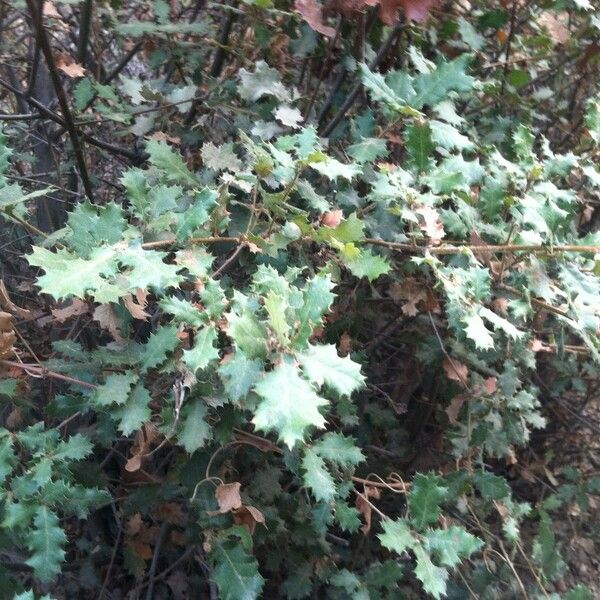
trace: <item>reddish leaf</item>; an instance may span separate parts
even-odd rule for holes
[[[333,27],[326,25],[323,21],[322,7],[314,0],[296,0],[295,4],[295,8],[302,16],[312,29],[328,37],[335,37],[335,30]]]
[[[461,362],[454,359],[450,359],[446,358],[443,362],[443,368],[448,378],[449,379],[458,383],[464,386],[467,381],[469,370],[467,366]]]
[[[436,4],[437,0],[380,0],[380,19],[385,23],[389,25],[394,25],[398,20],[398,12],[399,8],[403,8],[406,19],[418,22],[424,22],[428,17],[430,8]]]

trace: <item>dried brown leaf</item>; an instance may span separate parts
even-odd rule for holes
[[[217,487],[215,492],[215,496],[219,505],[219,513],[226,513],[239,508],[242,506],[242,502],[240,492],[241,484],[238,482],[227,484],[222,484]]]
[[[265,525],[265,518],[262,512],[254,506],[244,505],[232,512],[234,521],[237,525],[243,525],[247,527],[251,535],[254,533],[257,524]]]
[[[469,371],[468,366],[458,360],[446,358],[443,362],[443,369],[449,379],[458,383],[464,386],[467,382]]]
[[[78,316],[85,313],[89,310],[88,304],[79,298],[75,298],[70,305],[60,308],[52,309],[52,314],[59,323],[62,323],[74,316]]]
[[[427,206],[423,206],[416,209],[417,214],[421,215],[424,221],[420,225],[421,230],[429,237],[432,244],[436,245],[440,243],[442,239],[446,234],[444,230],[443,225],[440,220],[438,212],[434,208]]]
[[[451,424],[456,425],[458,422],[457,418],[461,408],[467,398],[461,394],[454,397],[451,401],[449,405],[446,409],[446,413],[449,419]]]

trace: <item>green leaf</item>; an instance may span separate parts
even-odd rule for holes
[[[17,386],[18,380],[13,378],[4,378],[0,383],[0,396],[6,396],[9,398],[14,398],[17,390]]]
[[[476,471],[473,476],[473,482],[484,499],[493,500],[498,500],[506,498],[510,496],[510,488],[506,480],[502,477],[497,476],[492,473],[485,471]]]
[[[344,434],[336,432],[329,432],[322,435],[313,447],[318,454],[325,459],[335,462],[344,467],[351,466],[355,466],[362,462],[365,458],[360,449],[356,446],[353,438],[345,436]]]
[[[161,252],[154,250],[144,250],[141,246],[137,245],[128,248],[119,254],[119,262],[123,265],[130,267],[131,271],[127,274],[130,288],[133,292],[138,288],[143,289],[150,288],[158,292],[162,291],[169,287],[176,287],[184,278],[177,273],[182,268],[178,265],[172,265],[164,263],[164,258],[168,257],[167,253]]]
[[[145,373],[150,369],[155,368],[162,364],[166,359],[168,354],[174,350],[179,345],[180,341],[177,336],[178,327],[174,326],[164,326],[159,328],[156,332],[151,335],[144,347],[144,352],[140,360],[141,373]]]
[[[69,215],[67,223],[69,230],[66,239],[71,247],[79,256],[86,257],[92,249],[105,243],[112,244],[120,241],[126,226],[126,222],[121,208],[112,202],[100,207],[92,205],[88,200],[77,204],[75,208]]]
[[[555,580],[564,572],[566,565],[562,559],[557,547],[556,538],[553,528],[553,523],[549,515],[544,511],[542,511],[538,531],[533,542],[533,560],[540,566],[545,577],[551,580]]]
[[[378,138],[362,138],[361,141],[348,147],[347,152],[357,163],[362,164],[367,162],[371,162],[388,154],[386,140]]]
[[[341,395],[351,395],[354,391],[363,387],[365,378],[360,372],[361,365],[352,361],[349,356],[340,357],[334,345],[315,345],[309,344],[306,351],[296,356],[307,378],[320,387],[325,383]]]
[[[213,549],[211,553],[211,558],[215,563],[212,575],[219,589],[221,600],[254,600],[259,598],[264,584],[264,580],[258,571],[258,565],[256,559],[245,552],[241,544],[230,540],[224,541],[218,539],[213,542]]]
[[[419,172],[428,172],[431,164],[431,155],[434,149],[434,145],[432,141],[432,132],[428,122],[413,122],[407,128],[407,132],[406,145],[410,164]]]
[[[186,450],[190,454],[204,446],[211,437],[211,426],[204,420],[208,413],[206,405],[200,400],[188,400],[182,410],[183,425],[177,437],[179,442]]]
[[[370,71],[367,65],[363,63],[360,65],[361,73],[361,80],[364,86],[368,89],[375,100],[385,103],[392,109],[399,111],[404,107],[403,101],[386,82],[384,78],[381,74]]]
[[[362,170],[360,166],[353,163],[347,164],[341,162],[331,157],[327,157],[327,159],[319,162],[312,162],[310,165],[313,169],[325,176],[331,181],[336,180],[339,176],[349,181],[353,179],[355,176],[360,174]]]
[[[403,519],[393,520],[385,517],[381,523],[384,533],[377,536],[380,542],[384,547],[395,552],[400,555],[410,549],[414,549],[418,542],[412,533],[407,521]]]
[[[37,283],[43,292],[52,295],[55,299],[59,300],[75,296],[83,299],[88,293],[93,294],[96,290],[105,286],[108,281],[102,276],[109,277],[113,276],[117,273],[116,252],[113,248],[96,248],[90,254],[89,259],[79,258],[63,248],[56,252],[52,252],[44,248],[34,246],[31,253],[27,258],[30,265],[40,267],[46,271],[45,275],[38,277]]]
[[[324,461],[313,448],[308,448],[305,453],[302,462],[302,466],[304,470],[304,484],[311,489],[315,498],[319,501],[330,502],[335,497],[336,491],[335,483],[331,475],[327,469]]]
[[[172,315],[175,321],[183,323],[195,327],[200,327],[206,323],[206,315],[188,301],[173,296],[161,299],[159,305],[164,312]]]
[[[114,404],[124,405],[128,397],[131,387],[138,379],[138,375],[130,371],[122,374],[112,374],[107,376],[104,384],[97,387],[92,397],[92,403],[97,406],[104,407]]]
[[[140,428],[142,424],[149,421],[151,417],[151,411],[148,405],[151,399],[150,394],[142,384],[138,384],[134,388],[125,404],[118,408],[111,411],[111,416],[118,421],[118,429],[125,435],[129,435]]]
[[[26,536],[26,543],[31,555],[25,562],[34,569],[35,576],[43,583],[50,583],[60,572],[60,566],[64,559],[65,553],[64,549],[67,539],[63,530],[59,525],[59,520],[55,513],[50,511],[48,507],[42,505],[37,508],[33,520],[33,527]]]
[[[343,252],[342,257],[343,262],[353,275],[359,278],[365,277],[371,282],[376,280],[382,275],[387,274],[391,269],[391,265],[386,259],[367,250],[363,249],[359,250],[353,249],[350,253]]]
[[[13,443],[9,432],[2,429],[0,431],[0,486],[5,481],[6,477],[12,473],[16,461],[16,457],[13,451]]]
[[[342,531],[353,533],[357,531],[361,527],[360,511],[353,506],[349,506],[346,502],[340,501],[335,503],[335,519]]]
[[[176,237],[178,241],[183,241],[192,236],[196,230],[205,224],[210,219],[210,211],[215,207],[218,196],[217,192],[206,188],[196,193],[193,203],[184,212],[179,215],[176,231]]]
[[[262,59],[255,64],[255,71],[252,73],[243,68],[239,70],[240,84],[238,87],[238,92],[241,98],[248,101],[254,102],[267,95],[271,95],[281,101],[287,101],[291,99],[289,93],[280,81],[280,76],[278,71],[269,67]]]
[[[227,315],[228,322],[229,326],[227,332],[228,336],[232,339],[236,347],[243,351],[245,355],[252,359],[265,357],[267,350],[267,341],[266,332],[263,325],[259,323],[253,313],[245,309],[239,314],[232,312]]]
[[[441,479],[437,476],[433,474],[429,474],[425,475],[417,473],[413,480],[413,485],[409,495],[408,502],[411,512],[411,520],[417,528],[421,528],[438,520],[441,513],[440,508],[440,504],[446,496],[447,488],[440,485]]]
[[[59,460],[63,461],[68,460],[72,460],[76,461],[84,459],[92,452],[93,446],[89,439],[85,436],[79,433],[70,437],[67,441],[63,441],[59,443],[56,449],[52,454],[53,460]]]
[[[289,335],[290,327],[287,321],[286,314],[288,307],[287,299],[283,296],[278,294],[271,290],[264,299],[264,305],[269,317],[269,324],[275,333],[280,344],[286,346],[289,342]]]
[[[193,187],[197,187],[199,183],[196,177],[188,168],[185,164],[180,154],[174,152],[166,142],[154,140],[149,140],[146,144],[146,150],[149,155],[149,162],[162,172],[171,181],[184,183]]]
[[[307,427],[312,426],[319,428],[324,427],[325,419],[319,412],[319,408],[328,404],[326,400],[317,395],[311,386],[305,380],[300,377],[298,368],[288,362],[283,362],[266,375],[255,387],[255,391],[262,399],[255,412],[253,422],[257,429],[268,432],[275,431],[280,439],[291,449],[298,441],[302,441]]]
[[[490,331],[486,327],[481,317],[476,312],[462,319],[466,323],[465,333],[468,338],[474,341],[477,349],[484,350],[490,349],[494,347],[494,342]]]
[[[482,547],[483,542],[469,533],[461,527],[454,526],[447,529],[438,529],[427,531],[424,535],[423,541],[425,549],[431,554],[437,557],[441,564],[450,567],[455,567],[464,559],[468,558]]]
[[[249,359],[242,351],[238,351],[219,367],[218,372],[224,385],[225,391],[229,399],[234,402],[238,402],[246,396],[252,387],[260,378],[263,373],[262,362],[257,359]]]
[[[416,557],[416,563],[415,574],[422,584],[424,590],[438,600],[442,596],[446,594],[446,584],[448,576],[448,571],[443,568],[435,566],[427,553],[421,546],[417,545],[414,549]]]
[[[198,369],[205,369],[210,363],[210,362],[219,358],[219,352],[215,345],[217,338],[217,332],[213,326],[205,326],[195,334],[194,345],[191,350],[184,350],[183,355],[183,360],[190,370],[195,374]]]

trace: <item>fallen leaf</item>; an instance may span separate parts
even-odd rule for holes
[[[215,496],[219,505],[219,513],[226,513],[241,507],[242,503],[240,493],[241,484],[238,482],[227,484],[222,484],[217,487],[215,492]]]
[[[167,141],[175,145],[179,145],[181,143],[181,139],[178,137],[169,135],[161,131],[157,131],[146,137],[148,139],[159,141]]]
[[[43,5],[43,17],[63,19],[52,1],[46,0]]]
[[[312,29],[328,37],[334,37],[336,31],[333,27],[326,25],[323,21],[323,11],[322,6],[317,3],[316,0],[295,0],[295,9],[300,13],[302,17],[309,25]]]
[[[86,69],[78,63],[69,55],[65,53],[56,53],[55,56],[56,67],[62,71],[70,78],[75,78],[84,77]]]
[[[553,42],[557,44],[564,44],[568,42],[571,36],[570,32],[566,24],[569,22],[569,15],[565,12],[556,12],[544,11],[538,19],[538,22],[548,33]]]
[[[121,325],[121,321],[119,320],[110,304],[101,304],[94,310],[93,317],[101,326],[109,331],[114,340],[120,343],[124,343],[124,339],[120,334],[119,329]]]
[[[251,535],[254,533],[257,524],[265,525],[265,518],[262,512],[258,509],[252,506],[244,505],[232,512],[234,521],[237,525],[243,525],[247,527]]]
[[[85,314],[89,309],[89,305],[79,298],[75,298],[71,304],[65,307],[52,309],[52,314],[59,323],[63,323],[71,317]]]
[[[132,294],[128,294],[123,297],[123,301],[127,309],[134,319],[145,320],[149,318],[149,314],[145,311],[143,306],[134,302]]]
[[[414,211],[423,218],[423,223],[419,224],[421,229],[429,237],[432,244],[436,245],[440,243],[442,239],[446,234],[444,230],[443,225],[440,220],[438,212],[434,208],[427,206],[422,206]]]

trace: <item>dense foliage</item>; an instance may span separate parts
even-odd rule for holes
[[[524,2],[337,2],[245,0],[239,3],[30,0],[0,5],[1,69],[0,210],[5,237],[0,294],[0,396],[3,408],[0,432],[0,597],[13,598],[356,598],[593,598],[593,591],[563,579],[566,570],[554,524],[573,506],[584,519],[600,490],[600,477],[584,477],[573,467],[537,476],[544,494],[532,495],[521,486],[527,449],[563,408],[582,419],[574,403],[594,396],[600,372],[599,196],[600,91],[595,87],[600,65],[600,16],[588,0]]]

